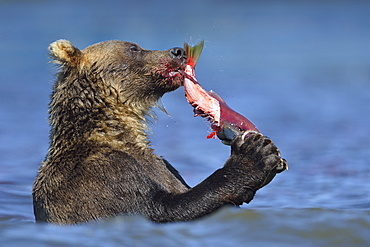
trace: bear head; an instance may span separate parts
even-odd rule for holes
[[[182,48],[173,48],[165,51],[149,50],[143,49],[135,43],[115,40],[98,43],[81,50],[72,45],[71,41],[65,40],[59,40],[49,45],[49,51],[54,63],[59,64],[61,68],[55,88],[64,83],[76,84],[76,81],[85,81],[85,83],[80,83],[76,90],[74,97],[79,97],[77,92],[80,88],[82,94],[87,91],[91,94],[93,93],[100,94],[107,92],[102,97],[94,96],[108,100],[109,96],[115,96],[109,100],[117,100],[121,103],[135,105],[135,107],[141,107],[146,110],[155,104],[160,97],[165,93],[176,89],[182,85],[183,80],[182,75],[177,72],[185,67],[186,55]],[[87,90],[83,87],[93,88]],[[100,88],[94,89],[95,85]]]

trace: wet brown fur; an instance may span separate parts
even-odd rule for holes
[[[181,69],[185,60],[185,55],[175,54],[173,50],[161,51],[153,51],[145,50],[131,42],[117,41],[100,42],[81,51],[66,40],[60,40],[50,44],[49,51],[54,63],[59,64],[59,71],[53,90],[50,106],[50,147],[45,160],[39,170],[33,189],[34,211],[37,222],[51,222],[59,224],[70,224],[89,221],[121,214],[141,214],[156,222],[190,220],[209,214],[225,204],[239,205],[252,199],[255,191],[271,180],[280,166],[285,164],[272,142],[267,143],[261,135],[253,135],[247,139],[249,146],[239,140],[233,147],[233,154],[224,166],[196,187],[190,188],[171,165],[160,157],[154,154],[147,137],[147,125],[146,118],[159,99],[164,93],[177,89],[181,84],[181,77],[169,78],[169,72]]]

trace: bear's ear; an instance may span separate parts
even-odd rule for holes
[[[49,46],[49,51],[50,55],[53,60],[52,62],[60,64],[66,64],[70,66],[77,66],[83,55],[81,51],[77,48],[73,46],[71,42],[67,40],[62,39],[54,42]]]

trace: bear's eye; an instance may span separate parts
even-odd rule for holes
[[[130,46],[129,50],[130,48],[130,51],[135,52],[139,52],[140,50],[141,49],[137,46],[135,45],[131,45],[133,46]]]

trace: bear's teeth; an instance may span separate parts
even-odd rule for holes
[[[169,71],[169,76],[172,77],[176,76],[180,73],[176,71],[171,71],[170,73]]]

